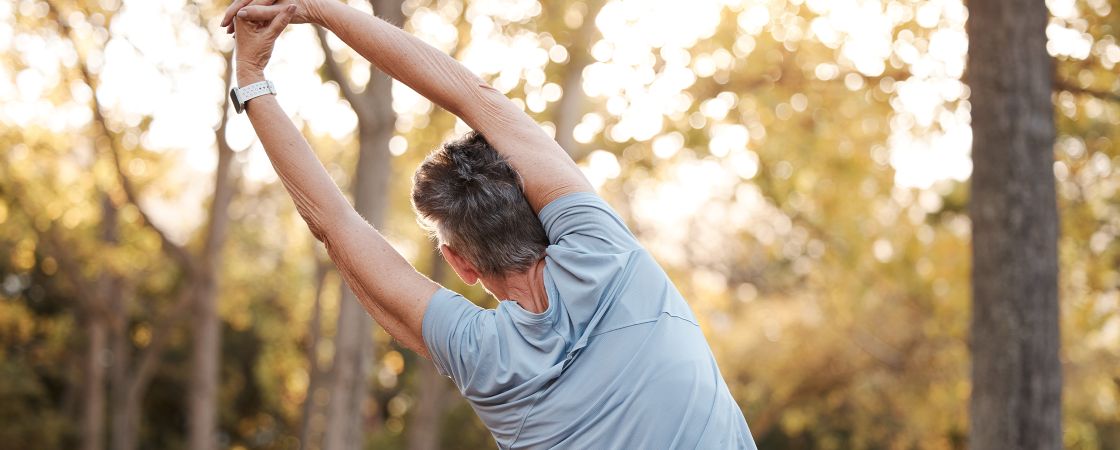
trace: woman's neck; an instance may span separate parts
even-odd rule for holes
[[[544,287],[544,260],[543,258],[521,273],[508,274],[502,278],[493,280],[489,283],[483,283],[493,287],[488,289],[500,300],[512,300],[519,304],[524,310],[538,314],[548,309],[548,300]]]

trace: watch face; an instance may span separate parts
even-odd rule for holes
[[[235,110],[238,114],[242,113],[243,109],[243,105],[239,100],[237,94],[237,88],[232,88],[230,91],[230,97],[233,104]]]

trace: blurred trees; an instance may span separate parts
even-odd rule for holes
[[[728,382],[763,448],[963,448],[968,434],[969,217],[966,213],[970,113],[977,95],[961,82],[965,60],[965,8],[960,2],[674,1],[629,0],[556,2],[473,0],[409,0],[397,5],[371,7],[383,17],[399,9],[406,28],[461,59],[552,131],[663,264],[700,318]],[[428,363],[395,346],[381,330],[348,328],[345,318],[368,320],[329,269],[251,140],[243,122],[224,113],[228,39],[216,34],[220,3],[51,0],[58,14],[40,0],[0,4],[0,286],[0,439],[30,448],[95,448],[107,439],[113,448],[182,448],[197,424],[216,423],[216,446],[239,448],[317,447],[329,426],[362,430],[368,448],[480,448],[494,444],[473,413]],[[1076,449],[1110,448],[1120,442],[1120,347],[1120,202],[1120,159],[1116,0],[1051,1],[1046,48],[1054,60],[1057,201],[1063,221],[1058,244],[1065,447]],[[464,128],[452,116],[370,71],[354,53],[298,25],[281,38],[270,75],[279,81],[280,97],[340,185],[348,186],[366,215],[416,266],[438,278],[441,264],[411,213],[407,195],[412,171],[428,150]],[[327,420],[334,393],[336,359],[351,367],[348,402],[352,421]],[[228,210],[225,251],[211,250],[213,218]],[[486,304],[482,291],[444,279],[450,286]],[[224,170],[238,195],[215,195]],[[197,319],[197,313],[216,318],[220,341]],[[213,291],[216,309],[198,309],[206,290]],[[149,89],[151,101],[120,86],[129,83]],[[207,380],[216,380],[212,404],[204,406]],[[222,279],[208,286],[203,270]]]
[[[103,448],[105,368],[111,366],[109,383],[112,394],[109,409],[113,414],[111,441],[114,449],[135,449],[142,424],[141,403],[165,344],[167,334],[185,309],[191,308],[194,341],[190,392],[192,438],[196,438],[198,447],[209,447],[208,441],[216,439],[218,374],[220,349],[219,320],[216,307],[220,258],[228,218],[226,210],[234,191],[232,150],[225,138],[225,113],[215,130],[218,154],[211,205],[200,248],[197,252],[173,241],[162,227],[156,224],[141,202],[141,193],[123,165],[134,145],[105,112],[100,97],[92,94],[88,108],[93,118],[88,132],[94,160],[107,160],[117,180],[95,180],[95,198],[101,198],[100,248],[93,254],[70,254],[73,244],[54,223],[39,237],[47,242],[46,252],[54,257],[78,298],[86,305],[84,323],[89,333],[85,370],[82,441],[84,448]],[[135,283],[112,262],[103,259],[121,243],[118,217],[121,207],[132,208],[146,232],[158,236],[159,248],[176,265],[183,279],[169,294],[177,299],[154,329],[144,333],[145,349],[131,373],[127,367],[130,352],[126,327],[130,296],[125,286]],[[91,17],[98,21],[112,20],[113,12],[100,6],[75,2],[67,5],[45,2],[45,21],[38,24],[57,31],[58,38],[70,42],[74,57],[70,73],[61,76],[72,85],[80,82],[88,92],[97,93],[100,81],[90,59],[100,59],[102,54],[87,54],[89,44],[105,38],[87,26],[78,30],[78,17]],[[87,279],[89,264],[101,272]],[[227,50],[224,56],[228,80],[230,54]],[[107,336],[111,325],[114,332],[111,346]],[[30,24],[35,23],[31,17],[24,17]],[[14,176],[12,186],[19,189]],[[112,183],[104,187],[99,182]]]

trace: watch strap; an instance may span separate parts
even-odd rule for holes
[[[257,97],[268,94],[276,94],[275,85],[269,79],[238,88],[234,88],[235,106],[239,113],[244,110],[248,101]]]

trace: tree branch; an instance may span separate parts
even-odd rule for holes
[[[1055,77],[1053,83],[1053,88],[1056,90],[1066,91],[1073,94],[1091,96],[1103,100],[1116,103],[1120,103],[1120,93],[1083,87],[1076,85],[1070,81]]]
[[[127,396],[132,399],[138,399],[142,396],[153,376],[161,355],[168,342],[168,338],[175,323],[183,317],[188,308],[192,303],[192,288],[188,286],[182,288],[176,301],[167,313],[156,321],[151,328],[151,336],[148,346],[142,350],[137,359],[138,361],[127,383]]]
[[[211,277],[214,270],[211,266],[225,239],[228,222],[227,210],[230,202],[237,192],[239,176],[233,169],[234,163],[233,158],[234,152],[226,136],[230,109],[223,97],[219,122],[214,131],[218,158],[214,176],[215,184],[212,196],[207,226],[204,232],[203,245],[198,261],[201,277]],[[214,38],[214,32],[208,32],[208,42],[211,50],[223,56],[225,67],[223,75],[224,87],[223,92],[229,92],[233,84],[233,51],[222,51]],[[206,19],[203,13],[204,6],[197,1],[191,1],[197,13],[195,19],[199,27],[205,27]]]
[[[150,215],[140,205],[139,198],[131,181],[125,173],[121,161],[121,151],[109,128],[108,128],[104,118],[99,111],[100,105],[95,103],[94,110],[95,120],[110,142],[109,146],[116,173],[119,181],[129,203],[137,209],[142,224],[156,233],[161,241],[161,249],[170,257],[178,262],[188,275],[194,272],[192,259],[186,249],[172,241],[166,232],[153,222]]]
[[[233,169],[234,163],[234,153],[226,137],[229,108],[223,101],[219,124],[215,130],[215,140],[217,145],[218,161],[214,176],[214,186],[207,225],[204,237],[204,241],[199,260],[200,270],[211,274],[214,269],[210,267],[219,252],[220,248],[226,237],[229,219],[227,211],[232,198],[236,195],[239,177]],[[232,85],[233,66],[232,52],[223,52],[226,65],[224,74],[225,86],[224,91],[228,91]]]
[[[333,57],[333,51],[328,44],[328,38],[326,30],[323,27],[316,25],[315,28],[320,46],[324,54],[325,67],[328,77],[337,83],[344,99],[348,101],[351,105],[356,114],[360,115],[364,114],[365,107],[364,98],[357,94],[341,67]]]
[[[143,225],[156,233],[161,241],[161,249],[170,257],[180,264],[183,270],[189,274],[194,272],[192,260],[186,249],[172,241],[166,232],[154,223],[149,215],[140,204],[138,196],[130,180],[124,172],[121,162],[121,156],[122,150],[114,132],[109,127],[100,103],[96,96],[97,84],[88,67],[88,62],[75,44],[75,50],[78,57],[78,68],[83,80],[95,94],[92,96],[91,107],[95,122],[103,135],[107,138],[112,159],[118,178],[127,200],[131,204],[137,209]],[[46,0],[50,13],[59,29],[72,43],[77,41],[72,29],[62,18],[61,10],[50,0]]]

